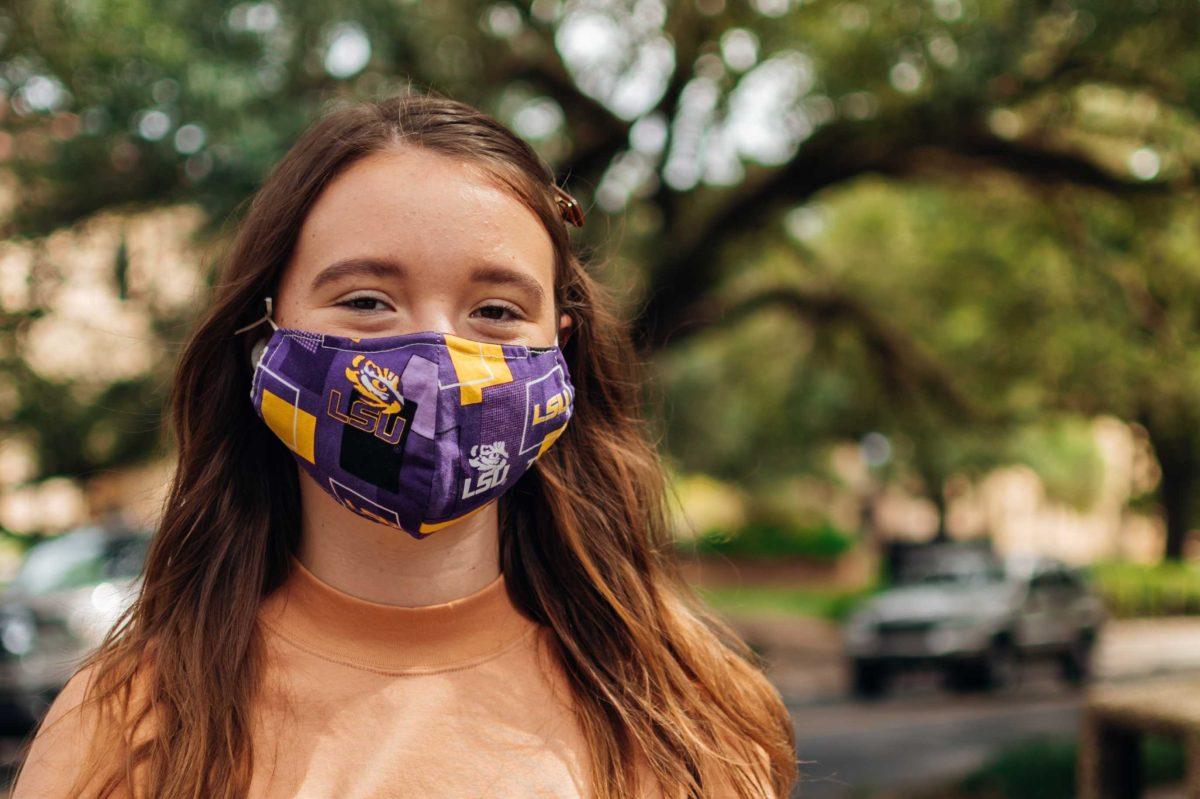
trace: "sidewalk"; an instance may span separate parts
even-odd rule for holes
[[[762,653],[767,661],[766,673],[789,701],[809,701],[846,696],[847,676],[838,628],[825,620],[780,614],[727,614],[725,616],[751,646]],[[1200,617],[1170,617],[1109,621],[1102,631],[1095,655],[1095,674],[1099,680],[1113,680],[1200,669]]]

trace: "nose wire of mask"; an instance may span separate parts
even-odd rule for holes
[[[573,414],[574,390],[557,335],[552,348],[490,343],[429,330],[393,336],[356,338],[277,326],[272,318],[269,297],[267,315],[237,332],[267,321],[275,328],[271,336],[255,344],[250,399],[258,416],[291,452],[298,464],[341,506],[365,518],[421,539],[478,511],[512,487],[562,434]]]

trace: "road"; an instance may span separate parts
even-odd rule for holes
[[[1008,746],[1039,736],[1071,737],[1076,733],[1083,694],[1059,682],[1050,664],[1027,665],[1016,684],[991,694],[958,694],[945,691],[935,674],[903,674],[887,698],[873,702],[859,702],[846,698],[846,676],[838,635],[827,626],[811,620],[756,618],[736,619],[735,624],[767,659],[767,674],[779,688],[793,716],[799,755],[805,777],[799,795],[807,799],[843,799],[875,796],[901,797],[916,786],[942,784],[968,773]],[[1186,618],[1111,622],[1101,637],[1093,665],[1099,682],[1121,682],[1163,675],[1200,672],[1200,619]]]
[[[789,703],[796,731],[798,752],[804,776],[799,794],[807,799],[835,799],[871,795],[886,788],[892,795],[903,795],[903,789],[938,784],[974,770],[1005,747],[1040,735],[1071,737],[1078,726],[1081,694],[1063,690],[1053,679],[1035,674],[1016,686],[987,695],[961,696],[946,693],[934,682],[913,674],[887,699],[869,703],[844,700]]]

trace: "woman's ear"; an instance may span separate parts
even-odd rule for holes
[[[560,318],[558,334],[560,346],[565,343],[573,330],[573,319],[567,313],[563,313]]]

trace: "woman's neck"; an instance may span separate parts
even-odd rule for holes
[[[400,530],[361,517],[341,506],[301,470],[301,539],[297,559],[319,579],[352,596],[377,603],[414,607],[443,603],[469,595],[489,584],[499,575],[499,525],[497,503],[492,502],[460,522],[441,529],[420,540]]]

